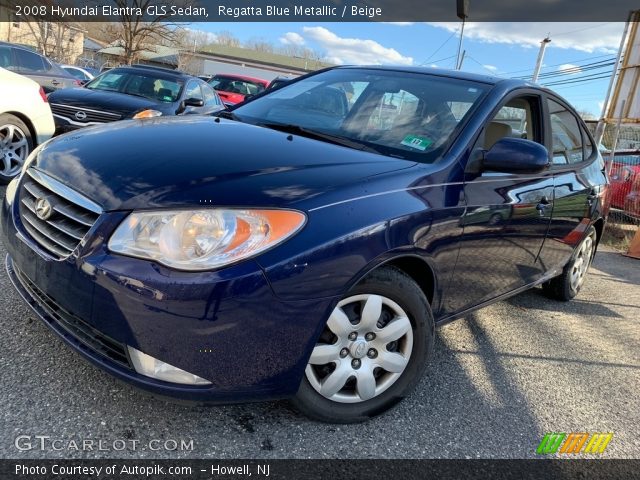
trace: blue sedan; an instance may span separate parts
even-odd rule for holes
[[[486,305],[540,284],[548,296],[568,301],[580,292],[605,224],[607,181],[602,158],[582,120],[568,103],[554,93],[526,82],[422,68],[339,67],[310,74],[256,97],[217,117],[149,118],[86,128],[45,143],[31,155],[19,177],[8,186],[1,216],[2,237],[8,251],[6,267],[17,291],[58,337],[90,361],[119,378],[162,396],[220,403],[290,398],[303,413],[325,422],[359,422],[383,412],[409,394],[421,378],[434,347],[434,328]]]

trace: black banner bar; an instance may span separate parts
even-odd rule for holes
[[[316,22],[415,22],[458,21],[457,0],[0,0],[0,8],[8,10],[16,21],[79,21],[98,22],[119,21],[124,17],[138,17],[146,21],[160,18],[172,22]],[[630,11],[639,8],[638,0],[617,0],[613,2],[601,0],[561,0],[557,1],[541,0],[470,0],[466,21],[532,22],[607,21],[626,21]]]
[[[190,460],[0,460],[0,479],[92,480],[147,479],[151,480],[172,479],[208,480],[213,479],[299,479],[362,480],[391,478],[404,480],[423,479],[464,480],[487,479],[514,480],[543,480],[563,479],[600,480],[609,479],[631,480],[640,478],[640,460],[431,460]]]

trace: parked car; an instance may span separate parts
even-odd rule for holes
[[[178,71],[142,65],[113,68],[86,84],[83,88],[59,91],[51,94],[49,99],[57,128],[57,134],[91,125],[95,125],[125,119],[136,119],[170,115],[211,114],[225,108],[217,93],[205,82],[197,78]]]
[[[45,57],[25,47],[4,42],[0,42],[0,67],[28,77],[40,84],[46,93],[60,89],[80,86],[81,82],[72,76],[59,66]]]
[[[29,305],[63,341],[99,367],[128,382],[161,395],[197,401],[231,402],[291,397],[300,410],[317,419],[334,422],[360,422],[384,411],[409,394],[418,382],[434,349],[434,328],[538,284],[552,297],[567,301],[579,293],[603,230],[603,193],[607,184],[604,162],[582,120],[568,103],[551,91],[520,81],[416,67],[338,67],[309,75],[213,118],[162,118],[97,127],[48,142],[31,161],[4,201],[1,222],[9,276]],[[324,102],[340,91],[353,94],[346,112]],[[515,136],[502,111],[524,115],[523,130]],[[574,143],[557,144],[552,140],[561,133]],[[486,213],[487,208],[502,215],[498,222]]]
[[[640,151],[621,151],[615,153],[610,172],[611,190],[611,207],[623,210],[630,216],[640,217]]]
[[[242,102],[247,98],[262,92],[268,87],[269,81],[257,78],[240,75],[228,74],[219,74],[213,76],[208,82],[218,93],[226,105],[230,106]]]
[[[286,84],[290,82],[290,81],[294,79],[290,77],[277,77],[270,81],[268,88],[267,86],[267,90],[268,89],[276,88]]]
[[[79,80],[83,85],[97,76],[100,72],[96,69],[88,67],[81,67],[70,65],[60,65],[65,71]]]
[[[6,183],[15,177],[21,170],[25,161],[34,148],[50,138],[54,131],[54,122],[46,96],[42,87],[32,80],[2,68],[0,68],[0,123],[0,183]]]

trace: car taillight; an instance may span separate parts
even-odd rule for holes
[[[42,87],[40,87],[39,92],[42,99],[45,103],[48,103],[48,99],[44,90]]]

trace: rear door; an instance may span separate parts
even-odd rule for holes
[[[445,314],[453,314],[483,303],[503,294],[533,282],[541,276],[543,270],[537,260],[549,226],[553,201],[553,174],[548,171],[537,174],[510,174],[486,171],[471,174],[467,165],[464,193],[467,208],[461,220],[463,227],[458,259],[449,292],[445,297]],[[544,144],[542,96],[536,90],[523,90],[508,97],[486,125],[475,149],[489,150],[501,138],[508,137],[523,138]]]
[[[547,148],[550,153],[555,183],[553,212],[547,240],[540,255],[539,261],[542,269],[546,271],[556,270],[563,267],[569,259],[575,247],[584,236],[586,230],[597,215],[599,204],[606,182],[604,171],[604,164],[587,129],[574,110],[560,99],[549,95],[545,100],[547,123]]]

